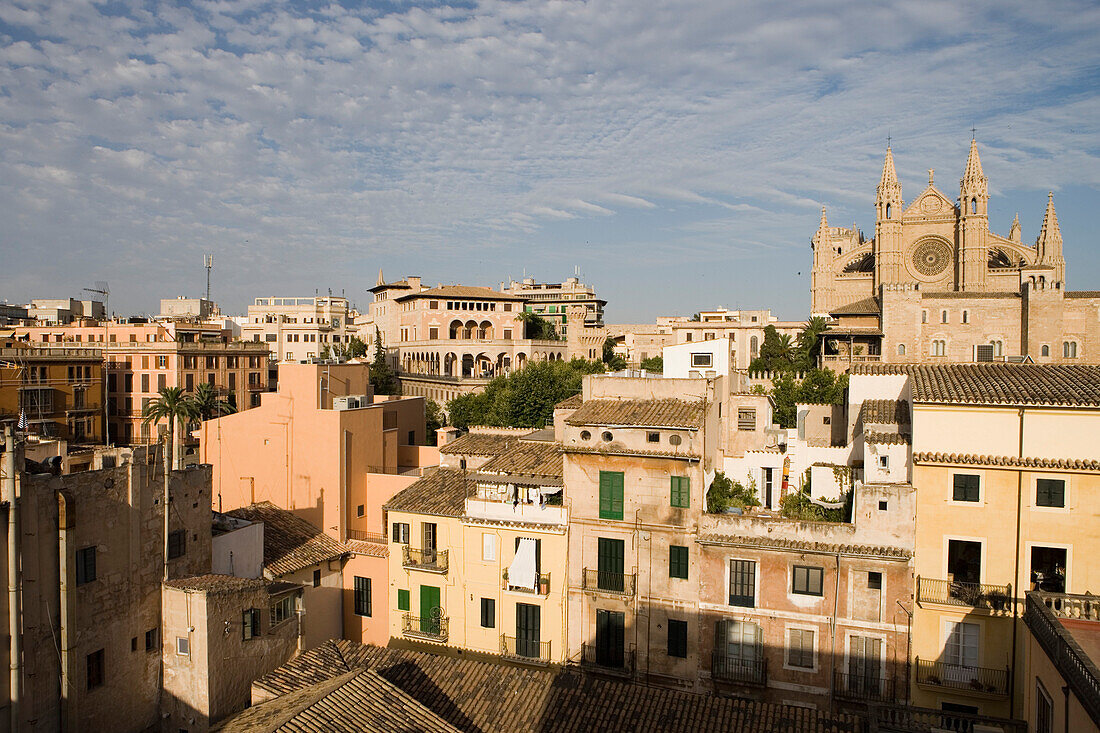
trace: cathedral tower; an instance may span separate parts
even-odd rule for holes
[[[1065,264],[1062,251],[1063,243],[1053,201],[1053,192],[1048,194],[1048,202],[1039,236],[1036,243],[1038,258],[1037,264],[1051,266],[1054,270],[1054,277],[1057,282],[1064,283],[1065,277]]]
[[[875,265],[875,292],[882,283],[895,283],[902,281],[902,226],[901,221],[903,209],[902,189],[896,174],[891,148],[887,147],[882,174],[876,193]]]
[[[976,140],[972,140],[965,171],[960,183],[959,254],[959,286],[962,291],[980,290],[984,286],[988,260],[988,183],[981,166]]]

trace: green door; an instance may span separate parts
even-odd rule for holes
[[[596,663],[602,666],[620,668],[624,666],[625,617],[624,613],[598,609],[596,616]]]
[[[440,630],[440,619],[442,612],[440,605],[440,589],[437,587],[421,585],[420,590],[420,631],[425,633],[438,635]]]
[[[516,650],[518,655],[523,657],[536,658],[540,657],[540,607],[530,604],[516,603]]]
[[[598,560],[597,587],[600,589],[620,592],[624,591],[624,541],[618,539],[598,538]]]

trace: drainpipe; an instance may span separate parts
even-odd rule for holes
[[[76,712],[72,693],[75,689],[75,672],[72,668],[72,621],[73,617],[72,598],[70,592],[70,517],[69,496],[63,491],[57,491],[58,509],[59,614],[58,623],[60,631],[61,701],[61,731],[76,730],[75,719]]]
[[[1021,406],[1018,410],[1019,421],[1018,454],[1020,460],[1020,467],[1017,473],[1017,496],[1016,519],[1015,555],[1014,584],[1012,606],[1012,639],[1010,665],[1009,687],[1010,706],[1009,717],[1015,717],[1015,698],[1016,682],[1015,678],[1018,634],[1017,622],[1018,621],[1016,595],[1019,591],[1020,569],[1021,518],[1022,510],[1024,442],[1024,423],[1025,409]]]
[[[840,556],[839,552],[835,554],[835,570],[834,607],[830,622],[830,653],[831,665],[830,684],[831,694],[835,697],[836,687],[836,643],[837,621],[839,602],[840,566]]]
[[[8,601],[8,615],[10,642],[10,730],[14,733],[19,730],[20,714],[20,704],[22,695],[20,603],[19,580],[19,517],[17,495],[15,444],[13,430],[9,425],[5,430],[5,450],[3,464],[3,482],[0,500],[8,504],[7,569]]]

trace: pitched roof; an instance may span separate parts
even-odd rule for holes
[[[883,445],[900,445],[909,444],[911,440],[910,436],[905,434],[886,432],[873,432],[864,432],[864,437],[865,443]]]
[[[391,498],[383,507],[387,510],[441,516],[458,517],[463,515],[470,485],[466,472],[445,468],[437,468]]]
[[[629,399],[625,400],[605,399],[588,400],[567,418],[566,422],[571,425],[620,426],[631,427],[657,427],[691,429],[697,429],[702,426],[704,418],[703,402],[666,398],[668,399]]]
[[[780,537],[744,535],[715,534],[700,535],[697,541],[701,544],[746,547],[756,547],[767,549],[822,552],[828,554],[839,554],[851,556],[876,557],[888,559],[908,559],[911,555],[910,551],[902,548],[882,545],[864,545],[837,543],[829,543]]]
[[[553,731],[567,732],[660,730],[670,733],[709,731],[734,731],[752,733],[795,730],[807,733],[848,733],[862,729],[860,719],[851,715],[653,687],[589,675],[575,669],[534,669],[407,650],[375,647],[343,640],[326,642],[253,683],[257,689],[285,695],[366,667],[435,715],[461,730],[489,733]],[[377,697],[359,697],[369,692],[349,694],[346,705],[375,706]],[[234,717],[224,725],[236,724]]]
[[[914,403],[1003,405],[1100,406],[1100,365],[972,364],[912,365],[866,363],[853,365],[851,373],[860,375],[909,374]]]
[[[518,441],[518,435],[504,435],[488,433],[468,433],[445,445],[438,449],[440,453],[452,455],[465,455],[494,456],[499,455],[511,449]]]
[[[1029,457],[985,455],[934,452],[920,452],[913,455],[914,463],[968,464],[974,465],[999,466],[1014,468],[1036,468],[1050,470],[1100,471],[1100,461],[1087,459],[1060,459]]]
[[[411,289],[411,287],[407,280],[402,280],[386,284],[387,283],[380,283],[373,287],[368,289],[368,292],[378,292],[387,289]]]
[[[229,516],[252,521],[258,521],[264,523],[264,567],[273,577],[280,577],[341,556],[347,553],[347,548],[304,519],[267,501],[226,512]]]
[[[554,409],[575,409],[580,407],[583,403],[583,398],[582,393],[577,393],[557,403],[554,407]]]
[[[829,312],[830,315],[878,315],[881,311],[881,306],[877,298],[873,297],[868,297],[834,309]]]
[[[491,288],[478,286],[446,285],[400,296],[394,300],[400,301],[423,297],[436,298],[460,298],[522,302],[524,298],[496,291]]]
[[[907,425],[911,422],[908,405],[906,401],[879,399],[863,400],[861,411],[861,416],[864,424]]]
[[[241,578],[229,575],[212,573],[202,575],[166,580],[165,585],[182,590],[204,592],[210,594],[217,593],[236,592],[246,590],[257,590],[265,587],[265,580],[258,578]]]
[[[518,474],[530,476],[561,478],[563,474],[563,456],[561,443],[552,442],[537,442],[519,441],[512,449],[488,461],[477,469],[480,473],[491,474]]]

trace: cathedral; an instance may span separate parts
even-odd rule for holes
[[[1044,219],[1034,245],[1023,244],[1018,215],[1006,237],[988,229],[988,183],[981,166],[976,140],[972,142],[956,200],[952,200],[936,186],[931,169],[927,186],[906,206],[888,147],[876,196],[875,236],[867,241],[858,229],[829,226],[824,208],[813,242],[813,263],[811,277],[812,313],[830,317],[823,363],[840,368],[855,361],[916,362],[1021,361],[1083,363],[1100,361],[1100,291],[1066,291],[1062,240],[1051,194],[1048,198]]]

